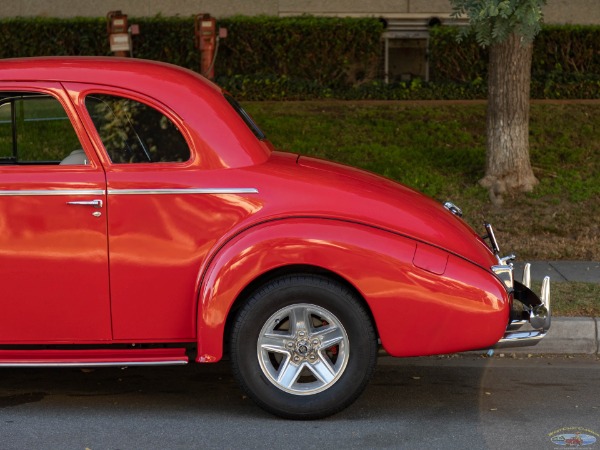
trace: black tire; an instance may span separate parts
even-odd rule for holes
[[[376,363],[377,351],[377,338],[370,316],[356,294],[344,286],[328,278],[316,275],[291,275],[274,279],[254,293],[239,311],[233,323],[230,345],[230,353],[234,375],[247,395],[265,410],[287,419],[317,419],[339,412],[354,402],[367,385]]]

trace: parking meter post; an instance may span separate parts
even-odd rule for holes
[[[130,27],[128,25],[128,19],[126,14],[123,14],[121,10],[114,11],[110,11],[107,15],[107,31],[109,39],[111,53],[112,51],[115,56],[125,57],[130,56],[132,50],[131,39],[131,34],[135,34],[130,31]]]
[[[216,19],[208,14],[198,14],[195,18],[195,36],[196,46],[200,51],[200,73],[204,76],[210,79],[214,79],[214,65],[218,43],[218,38],[216,30]]]
[[[140,29],[139,24],[133,24],[128,27],[128,31],[130,43],[130,56],[133,57],[133,43],[132,36],[141,34],[140,33]]]

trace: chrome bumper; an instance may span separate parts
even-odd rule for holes
[[[542,283],[540,298],[530,290],[531,281],[530,272],[530,264],[525,264],[522,282],[513,281],[514,299],[511,320],[503,337],[493,348],[505,348],[531,346],[536,344],[546,336],[551,324],[550,283],[550,277],[545,277]],[[494,266],[493,271],[499,270],[504,275],[508,275],[505,271],[507,266]],[[522,326],[527,326],[527,330],[521,330]],[[500,276],[503,281],[505,276]],[[510,277],[512,282],[512,271]],[[516,306],[521,306],[521,309]]]

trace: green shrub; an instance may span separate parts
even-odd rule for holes
[[[381,43],[382,23],[376,19],[327,18],[307,16],[283,18],[262,16],[254,17],[237,16],[219,20],[217,25],[228,28],[228,38],[221,40],[216,66],[217,81],[233,94],[247,100],[370,99],[469,99],[486,98],[487,50],[480,48],[471,36],[458,45],[456,41],[457,31],[455,27],[435,27],[431,29],[429,56],[431,82],[416,81],[386,84],[376,77],[381,58]],[[532,98],[600,98],[600,26],[545,26],[535,42],[532,75]],[[110,55],[105,18],[13,18],[0,20],[0,58],[57,55]],[[200,55],[194,44],[194,17],[157,17],[149,18],[130,18],[129,23],[139,23],[141,34],[133,37],[135,57],[168,62],[195,70],[199,69]]]
[[[374,78],[381,49],[380,40],[382,25],[377,19],[355,19],[321,18],[307,16],[283,18],[261,16],[257,17],[240,17],[219,20],[219,26],[228,28],[228,38],[221,40],[216,67],[217,73],[228,75],[247,74],[266,76],[284,76],[297,79],[312,80],[322,85],[350,85]],[[0,58],[59,55],[109,55],[110,51],[106,29],[106,18],[92,18],[56,19],[50,18],[16,18],[0,20]],[[200,58],[199,52],[194,45],[194,18],[155,17],[151,18],[130,18],[128,23],[138,23],[141,33],[133,37],[135,57],[163,61],[198,70]]]
[[[106,19],[89,19],[21,18],[0,19],[0,58],[38,56],[71,55],[109,55],[108,39],[106,33]]]
[[[155,17],[153,18],[130,18],[129,23],[137,23],[140,28],[140,34],[133,37],[133,52],[135,57],[167,62],[194,70],[199,70],[200,54],[194,44],[194,18],[167,17]],[[108,43],[105,30],[104,40]]]
[[[466,36],[461,43],[456,43],[459,32],[458,27],[438,26],[430,29],[429,53],[430,80],[435,81],[441,81],[463,83],[487,77],[487,69],[488,51],[477,44],[473,35]]]
[[[544,27],[536,39],[534,47],[532,66],[532,73],[534,77],[543,77],[547,74],[557,75],[574,74],[600,74],[600,26],[589,26],[553,25]]]
[[[576,26],[563,25],[559,26],[545,26],[535,40],[534,45],[532,65],[532,73],[534,78],[541,78],[558,73],[562,75],[577,74],[600,74],[600,26]],[[430,67],[432,80],[442,80],[458,82],[464,82],[487,76],[487,64],[488,54],[487,49],[482,48],[478,45],[473,36],[469,36],[459,44],[455,41],[459,30],[455,27],[435,27],[431,29],[430,50]]]
[[[280,18],[262,16],[254,17],[238,17],[219,20],[219,25],[228,28],[228,37],[222,41],[216,66],[217,73],[229,76],[243,74],[274,76],[282,76],[313,81],[321,85],[332,86],[352,85],[374,78],[381,50],[380,40],[383,27],[377,19],[328,18],[307,16]]]

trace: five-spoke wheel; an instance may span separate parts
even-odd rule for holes
[[[336,382],[344,372],[349,356],[349,342],[347,333],[338,318],[324,308],[311,304],[300,303],[285,307],[273,314],[266,322],[259,334],[257,349],[260,366],[264,375],[276,386],[289,393],[300,395],[315,394],[328,388]]]
[[[234,374],[245,391],[261,406],[271,412],[287,418],[315,418],[327,416],[341,410],[355,400],[367,384],[375,363],[377,350],[376,337],[370,317],[359,297],[346,287],[325,277],[314,275],[294,275],[275,279],[254,293],[240,310],[234,322],[231,339],[231,355]]]

